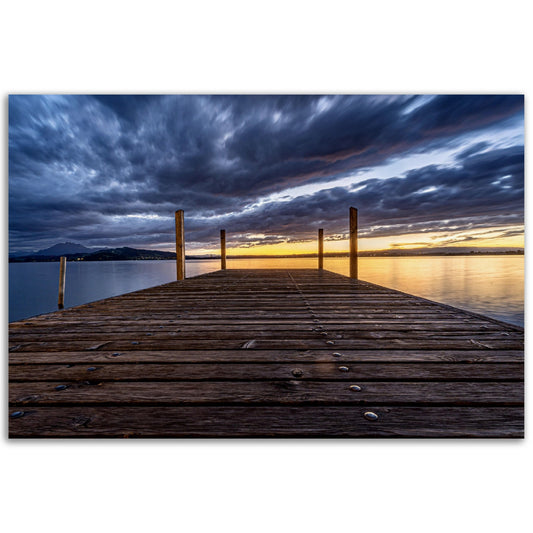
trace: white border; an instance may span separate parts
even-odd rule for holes
[[[435,3],[409,1],[353,2],[200,2],[184,5],[167,2],[40,2],[32,1],[6,4],[3,9],[1,38],[3,87],[2,96],[4,174],[7,178],[7,94],[16,92],[217,93],[335,92],[374,93],[434,92],[473,93],[526,93],[526,119],[529,109],[531,33],[524,2],[511,0],[498,5],[480,1]],[[6,530],[19,532],[78,531],[232,531],[423,531],[524,531],[530,514],[525,482],[533,477],[530,441],[279,441],[7,442],[5,419],[0,468]],[[7,216],[3,216],[3,239],[6,252]]]

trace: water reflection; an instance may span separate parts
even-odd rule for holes
[[[377,284],[490,316],[523,326],[524,284],[524,256],[445,256],[433,257],[359,258],[360,278]],[[108,297],[170,282],[175,280],[175,261],[112,261],[108,262],[67,262],[65,308]],[[59,263],[10,263],[9,268],[9,320],[13,321],[56,310],[59,268]],[[261,259],[229,259],[227,263],[228,269],[269,268],[317,268],[317,258],[285,259]],[[186,261],[187,278],[220,269],[220,260]],[[349,273],[349,258],[324,258],[325,269],[345,275]]]

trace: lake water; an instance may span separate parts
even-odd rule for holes
[[[436,256],[432,257],[367,257],[359,259],[359,275],[360,279],[520,325],[524,325],[524,256]],[[175,280],[175,261],[109,261],[105,262],[68,262],[66,274],[65,308],[165,283]],[[57,310],[59,263],[9,263],[9,320],[14,321]],[[316,268],[317,258],[296,259],[244,259],[228,260],[227,268]],[[186,276],[190,277],[220,269],[220,260],[195,260],[186,262]],[[349,273],[349,258],[324,258],[324,268],[345,275]]]

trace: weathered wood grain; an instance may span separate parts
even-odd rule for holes
[[[73,330],[80,329],[87,331],[116,331],[118,326],[126,330],[137,330],[142,327],[151,328],[163,327],[168,328],[192,329],[200,327],[204,330],[226,328],[234,331],[252,329],[250,326],[280,330],[302,329],[318,326],[309,316],[299,319],[290,319],[254,318],[242,317],[237,324],[218,316],[205,317],[201,319],[195,319],[185,316],[177,319],[152,319],[143,317],[135,319],[121,318],[112,318],[105,320],[98,318],[92,320],[88,317],[75,319],[66,317],[61,317],[56,319],[44,320],[39,317],[27,319],[23,322],[15,322],[10,325],[10,330],[14,332],[22,330],[33,332],[45,332],[56,328],[60,330],[67,329]],[[458,324],[456,319],[447,319],[431,320],[418,318],[414,324],[412,318],[398,317],[386,319],[352,319],[320,319],[320,325],[350,329],[399,329],[406,328],[412,330],[427,328],[431,326],[432,329],[461,330],[466,327],[470,330],[505,331],[507,328],[477,320],[466,319]]]
[[[214,363],[263,362],[314,362],[321,363],[334,361],[351,362],[421,362],[488,363],[523,362],[523,352],[519,350],[380,350],[345,350],[339,351],[334,347],[324,350],[258,350],[254,349],[226,350],[182,350],[154,351],[136,350],[110,351],[104,346],[96,350],[49,352],[16,351],[8,354],[10,365],[34,363],[63,363],[67,364],[99,362],[132,362],[137,363],[150,362]]]
[[[330,357],[330,362],[312,362],[297,360],[289,364],[265,363],[150,363],[96,363],[90,358],[87,364],[14,364],[9,367],[9,381],[82,381],[87,380],[110,381],[174,381],[179,380],[200,381],[223,380],[294,380],[296,376],[299,380],[358,381],[373,380],[446,380],[451,381],[494,380],[523,381],[523,363],[501,363],[496,366],[483,363],[372,363],[350,362],[336,358]],[[338,371],[341,365],[348,366],[346,371]]]
[[[11,437],[155,437],[234,436],[457,437],[523,437],[523,328],[322,270],[274,270],[225,270],[159,286],[10,324],[9,375],[10,426]],[[375,410],[379,419],[371,422],[363,417],[365,410]]]
[[[151,437],[294,437],[315,438],[319,437],[408,438],[466,438],[521,438],[524,434],[524,413],[522,407],[390,407],[370,406],[297,406],[242,406],[114,407],[32,407],[24,410],[24,415],[19,418],[9,420],[9,432],[11,437],[69,437],[82,438],[109,437],[128,438]],[[363,416],[368,410],[378,414],[378,420],[370,421]]]
[[[10,405],[100,404],[198,404],[202,403],[225,404],[239,403],[250,404],[361,404],[372,403],[376,405],[419,404],[443,403],[453,405],[521,405],[523,400],[523,386],[519,383],[498,382],[482,383],[460,382],[366,382],[361,384],[361,390],[355,393],[346,382],[321,382],[294,379],[290,381],[201,382],[165,382],[164,387],[158,382],[69,382],[65,383],[51,382],[10,383],[9,399]],[[55,388],[67,385],[62,391]]]
[[[59,351],[96,350],[104,347],[108,350],[118,351],[133,350],[234,350],[246,347],[261,350],[289,350],[324,349],[330,346],[340,350],[353,349],[367,349],[384,350],[394,348],[409,350],[439,350],[444,348],[448,350],[520,350],[524,344],[519,340],[492,340],[486,341],[482,339],[468,338],[449,340],[444,342],[440,339],[422,340],[405,338],[357,340],[320,338],[312,339],[256,339],[252,337],[243,337],[234,340],[220,339],[153,340],[148,337],[137,335],[130,340],[102,341],[104,342],[84,340],[57,342],[28,342],[20,341],[9,345],[9,352],[21,351]]]
[[[474,332],[467,334],[459,332],[403,331],[368,330],[354,331],[336,331],[325,328],[314,331],[281,331],[253,330],[232,332],[228,331],[163,331],[159,330],[124,332],[106,332],[102,333],[90,332],[55,332],[22,334],[12,334],[10,341],[10,347],[23,343],[75,343],[80,342],[92,344],[103,343],[129,343],[132,338],[146,346],[147,338],[152,349],[167,349],[176,343],[182,343],[186,346],[205,345],[214,342],[218,343],[229,342],[236,348],[252,339],[260,345],[266,343],[268,348],[276,343],[281,347],[285,343],[308,343],[316,348],[329,339],[344,347],[349,341],[353,347],[357,346],[370,348],[376,345],[375,341],[380,341],[382,348],[384,341],[401,342],[413,345],[437,341],[457,347],[458,343],[483,347],[498,345],[504,340],[508,348],[511,344],[519,348],[521,339],[508,340],[505,332],[486,333]]]

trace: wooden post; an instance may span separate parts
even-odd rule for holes
[[[184,210],[177,210],[175,213],[176,239],[176,256],[177,276],[177,280],[185,280],[185,250],[184,227]]]
[[[221,269],[224,270],[226,269],[226,241],[225,230],[221,228],[220,232],[221,250]]]
[[[358,275],[357,238],[358,225],[357,216],[357,209],[353,207],[350,207],[350,278],[354,279],[358,279]]]
[[[318,269],[323,269],[323,229],[318,229]]]
[[[61,256],[60,259],[59,287],[58,296],[58,308],[63,310],[64,306],[65,281],[66,267],[66,256]]]

